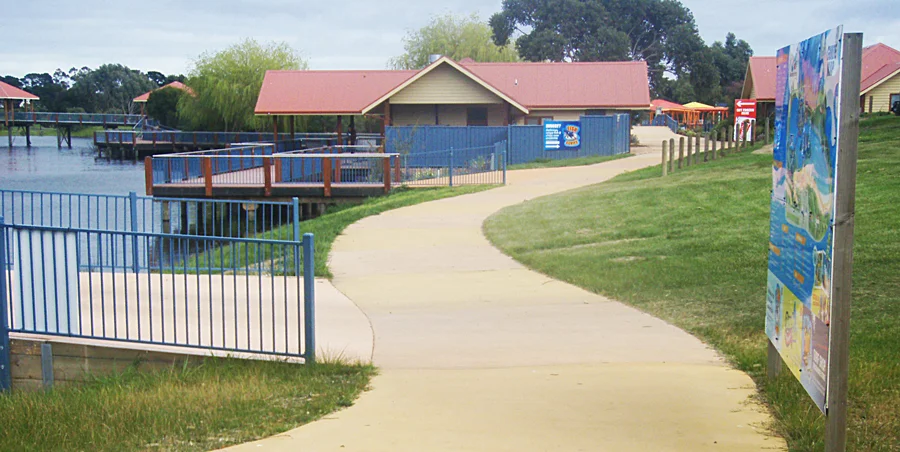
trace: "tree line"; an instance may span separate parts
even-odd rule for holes
[[[166,75],[157,71],[142,72],[120,64],[106,64],[94,69],[85,66],[79,69],[73,67],[67,71],[58,68],[53,74],[45,73],[30,73],[20,78],[9,75],[0,77],[0,81],[25,90],[39,97],[40,101],[35,104],[35,111],[132,114],[140,109],[132,103],[134,98],[144,93],[176,80],[184,81],[185,75]]]

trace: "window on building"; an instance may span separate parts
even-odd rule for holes
[[[890,103],[888,107],[889,111],[892,111],[892,109],[896,102],[900,102],[900,93],[896,94],[891,94],[890,97]]]
[[[467,126],[488,126],[488,112],[487,107],[469,107],[467,110]]]
[[[552,121],[554,117],[546,116],[526,116],[525,119],[525,125],[542,125],[546,121]]]

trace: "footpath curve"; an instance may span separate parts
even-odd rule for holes
[[[506,187],[398,209],[367,218],[347,228],[334,244],[330,261],[334,286],[352,300],[369,318],[375,335],[373,361],[381,370],[371,387],[352,407],[284,434],[235,447],[239,450],[365,451],[719,451],[784,450],[784,440],[766,434],[767,413],[751,400],[755,386],[747,375],[728,367],[718,355],[693,336],[638,310],[529,270],[491,246],[482,233],[482,221],[501,208],[530,199],[608,180],[616,174],[657,164],[656,152],[591,166],[510,172]]]

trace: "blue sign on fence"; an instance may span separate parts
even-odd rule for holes
[[[544,150],[578,150],[581,146],[581,121],[546,121],[544,124]]]

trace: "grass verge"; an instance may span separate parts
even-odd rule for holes
[[[633,154],[619,154],[611,156],[591,156],[568,159],[561,159],[557,160],[547,159],[537,159],[531,162],[519,164],[509,165],[506,170],[513,170],[562,167],[573,166],[585,166],[628,157]]]
[[[692,167],[661,179],[659,166],[625,174],[605,183],[531,201],[503,210],[486,221],[484,229],[492,242],[514,258],[543,273],[627,303],[681,327],[718,349],[738,368],[753,377],[776,418],[775,430],[786,438],[791,451],[823,450],[824,419],[789,371],[771,383],[766,378],[765,296],[771,179],[771,156],[744,153]],[[900,118],[882,117],[862,121],[859,151],[850,356],[849,450],[900,451],[900,228],[896,205],[900,205]]]
[[[309,366],[284,363],[209,358],[196,367],[176,367],[164,372],[144,373],[132,368],[119,375],[95,379],[82,386],[58,387],[49,392],[16,392],[0,397],[0,450],[35,451],[91,450],[96,451],[140,450],[210,450],[270,436],[310,422],[352,403],[367,386],[374,370],[371,366],[324,363]]]

